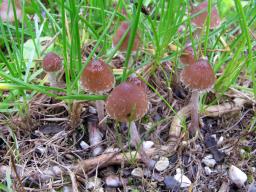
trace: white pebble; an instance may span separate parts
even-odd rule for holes
[[[190,186],[191,184],[191,182],[189,178],[182,173],[180,169],[177,169],[176,172],[177,172],[175,176],[174,175],[174,179],[181,183],[180,187],[182,188],[186,188]]]
[[[81,141],[80,143],[80,147],[84,150],[85,150],[89,148],[89,146],[85,141]]]
[[[72,192],[73,190],[72,186],[68,185],[65,185],[63,188],[63,192]]]
[[[114,153],[119,151],[119,148],[116,148],[110,147],[108,148],[103,152],[104,154],[109,153]]]
[[[207,167],[204,167],[205,173],[207,175],[211,175],[212,171],[209,167],[205,166]]]
[[[160,157],[160,160],[156,162],[155,169],[156,167],[156,170],[160,172],[166,170],[169,165],[169,161],[167,157]]]
[[[131,173],[132,176],[142,178],[144,174],[142,169],[138,167],[138,168],[133,169]]]
[[[237,167],[233,165],[231,165],[229,169],[229,177],[233,183],[234,183],[239,187],[243,186],[244,184],[247,180],[247,175],[241,170]]]
[[[123,184],[122,183],[119,177],[115,175],[111,175],[107,177],[106,177],[105,181],[107,186],[112,187],[119,187]]]
[[[90,190],[93,189],[99,188],[101,184],[101,179],[97,177],[91,177],[90,179],[89,177],[87,184],[86,183],[86,188]]]
[[[205,156],[202,160],[203,163],[207,166],[211,168],[215,166],[216,164],[216,160],[212,158],[214,157],[210,154],[210,155]]]
[[[145,150],[152,148],[154,144],[154,142],[150,141],[144,141],[143,144],[144,151]]]
[[[223,142],[224,141],[224,137],[222,135],[217,142],[217,145],[220,146]]]

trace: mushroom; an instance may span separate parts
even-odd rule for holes
[[[11,22],[11,23],[15,21],[15,16],[13,10],[13,6],[12,1],[4,0],[2,0],[2,3],[0,9],[0,17],[3,23],[4,22]],[[15,5],[16,16],[18,20],[21,20],[22,16],[22,12],[21,7],[20,0],[16,0],[14,1]]]
[[[115,83],[115,79],[111,69],[103,60],[99,60],[95,59],[91,61],[90,61],[86,67],[85,67],[80,79],[81,84],[84,90],[87,91],[99,94],[103,94],[107,92],[111,89],[112,89]],[[95,104],[96,104],[96,108],[98,115],[98,121],[101,122],[104,118],[105,114],[104,113],[104,102],[105,101],[97,100]],[[99,139],[99,131],[96,125],[91,127],[94,129],[90,129],[91,134],[90,132],[89,134],[91,138],[90,139],[90,143],[94,145],[96,144],[95,142],[91,142],[92,141],[94,140],[94,135],[98,143],[103,139]],[[101,146],[97,146],[93,151],[93,155],[95,156],[100,154],[103,150]],[[101,128],[105,129],[104,123],[101,127]],[[97,136],[93,134],[92,133],[97,133]]]
[[[201,57],[196,63],[192,65],[188,65],[182,70],[181,75],[181,79],[182,83],[191,89],[192,89],[192,94],[190,102],[191,108],[191,124],[189,128],[189,132],[193,137],[195,135],[199,127],[198,103],[199,97],[199,93],[203,91],[207,91],[211,89],[214,84],[216,78],[213,70],[211,66],[208,62],[208,58],[204,57]]]
[[[52,52],[49,52],[44,58],[42,64],[43,69],[48,75],[48,80],[50,84],[51,87],[56,87],[58,86],[57,79],[57,73],[62,67],[62,61],[60,57],[56,54]]]
[[[195,60],[194,51],[191,45],[189,44],[188,43],[184,50],[181,56],[180,57],[180,62],[185,65],[190,65],[195,63]]]
[[[130,122],[130,138],[131,138],[130,142],[132,146],[137,146],[141,144],[140,136],[136,126],[135,121],[141,118],[145,115],[148,110],[148,100],[147,95],[144,89],[137,85],[132,82],[124,82],[119,85],[113,89],[108,98],[106,102],[106,110],[109,116],[114,119],[120,122]],[[148,167],[153,168],[156,161],[151,160],[146,154],[142,146],[139,150],[140,155],[143,161]]]
[[[130,36],[130,31],[127,32],[127,30],[130,30],[130,24],[128,22],[124,21],[120,23],[120,25],[115,34],[113,37],[113,46],[116,47],[121,40],[123,36],[127,33],[126,37],[124,37],[124,39],[119,48],[120,51],[125,51],[127,50]],[[132,49],[133,52],[136,52],[138,50],[140,42],[140,38],[138,32],[135,37],[134,43]]]
[[[104,61],[99,59],[99,60],[93,59],[95,60],[90,61],[86,67],[85,68],[81,76],[80,82],[85,91],[87,91],[99,94],[103,94],[107,92],[112,89],[115,83],[115,79],[111,69]],[[98,115],[98,119],[100,123],[104,118],[104,101],[98,101],[100,100],[96,101],[96,107]]]
[[[192,7],[191,13],[192,15],[197,14],[198,14],[198,15],[193,18],[192,19],[192,24],[199,28],[203,28],[204,25],[207,19],[208,11],[207,12],[208,5],[208,1],[205,1],[203,2],[197,6],[196,7]],[[210,22],[210,29],[218,28],[217,27],[221,25],[221,20],[217,10],[215,6],[213,6],[211,11]],[[198,13],[202,11],[203,10],[204,10],[203,12],[199,14]]]

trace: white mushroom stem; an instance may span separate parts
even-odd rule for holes
[[[103,148],[101,144],[103,135],[102,134],[98,128],[97,129],[96,123],[92,122],[88,122],[89,141],[91,146],[93,147],[93,148],[92,152],[93,156],[97,156],[101,154],[103,152]]]
[[[58,87],[57,78],[57,73],[55,72],[47,72],[48,76],[48,80],[50,84],[51,87]]]
[[[137,148],[142,160],[148,167],[153,169],[155,164],[155,161],[149,158],[145,151],[144,150],[142,146],[142,142],[138,131],[136,125],[134,121],[133,120],[130,124],[129,128],[130,134],[130,141],[131,145]]]
[[[199,127],[199,118],[198,111],[199,103],[198,105],[199,101],[199,92],[197,90],[193,90],[192,92],[191,101],[190,99],[191,107],[191,124],[189,128],[189,131],[192,136],[195,136],[197,131],[198,131]]]
[[[100,122],[104,119],[105,115],[104,110],[104,101],[102,100],[97,100],[95,103],[98,116],[98,121]]]

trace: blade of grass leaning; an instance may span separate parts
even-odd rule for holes
[[[142,6],[143,0],[139,0],[137,8],[136,14],[133,20],[129,38],[127,51],[125,60],[124,65],[124,70],[123,72],[122,81],[125,81],[127,78],[127,72],[129,61],[132,51],[132,49],[134,42],[137,31],[138,24],[139,22],[140,14]]]

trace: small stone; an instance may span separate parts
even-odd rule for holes
[[[63,187],[63,192],[73,192],[73,190],[72,186],[66,185]]]
[[[210,154],[210,155],[205,156],[202,160],[203,163],[207,166],[211,168],[212,168],[216,165],[216,161],[217,160],[213,159],[213,155]]]
[[[224,141],[224,137],[222,135],[217,142],[217,145],[220,146],[223,142]]]
[[[204,167],[205,173],[207,175],[211,175],[212,171],[209,167],[205,166],[207,167]]]
[[[251,170],[254,174],[256,172],[256,168],[255,167],[251,167]]]
[[[94,114],[98,113],[97,112],[96,108],[95,108],[91,106],[89,106],[89,111],[88,109],[89,113]]]
[[[133,169],[131,173],[132,176],[142,178],[144,174],[142,169],[138,167],[138,168]]]
[[[85,141],[81,141],[80,143],[80,147],[84,150],[85,150],[89,148],[89,146]]]
[[[216,134],[214,134],[210,136],[216,140],[214,141],[217,141],[217,137]]]
[[[256,192],[256,183],[254,180],[254,182],[250,184],[248,188],[248,192]]]
[[[116,148],[110,147],[108,148],[103,152],[104,154],[109,153],[115,153],[119,151],[119,148]]]
[[[110,187],[116,187],[114,188],[122,186],[122,183],[119,177],[115,175],[111,175],[107,177],[106,177],[105,181],[107,186]]]
[[[60,167],[55,165],[55,166],[52,167],[52,170],[56,176],[60,176],[62,173],[63,172]]]
[[[240,149],[240,155],[243,156],[246,152],[244,149]]]
[[[101,184],[101,179],[97,177],[91,177],[90,179],[89,177],[87,184],[86,183],[86,188],[90,190],[93,189],[99,188]]]
[[[37,148],[36,146],[35,152],[40,154],[41,155],[42,155],[47,152],[47,149],[46,148],[42,146],[38,146]]]
[[[160,172],[166,170],[169,165],[169,161],[167,157],[160,157],[160,160],[156,162],[155,169],[156,167],[156,170]]]
[[[170,190],[174,192],[178,192],[179,191],[180,183],[181,182],[179,182],[171,176],[166,176],[164,180],[164,182],[166,189]]]
[[[144,151],[145,150],[152,148],[154,144],[154,142],[150,141],[144,141],[143,144]]]
[[[237,187],[242,187],[247,180],[247,175],[241,170],[237,167],[233,165],[231,165],[229,169],[229,173],[228,171],[229,177],[234,184],[236,184]]]
[[[174,175],[174,179],[181,183],[180,186],[182,188],[186,188],[190,186],[191,184],[191,182],[189,178],[182,173],[181,169],[177,169],[176,172],[177,172],[175,176]]]

